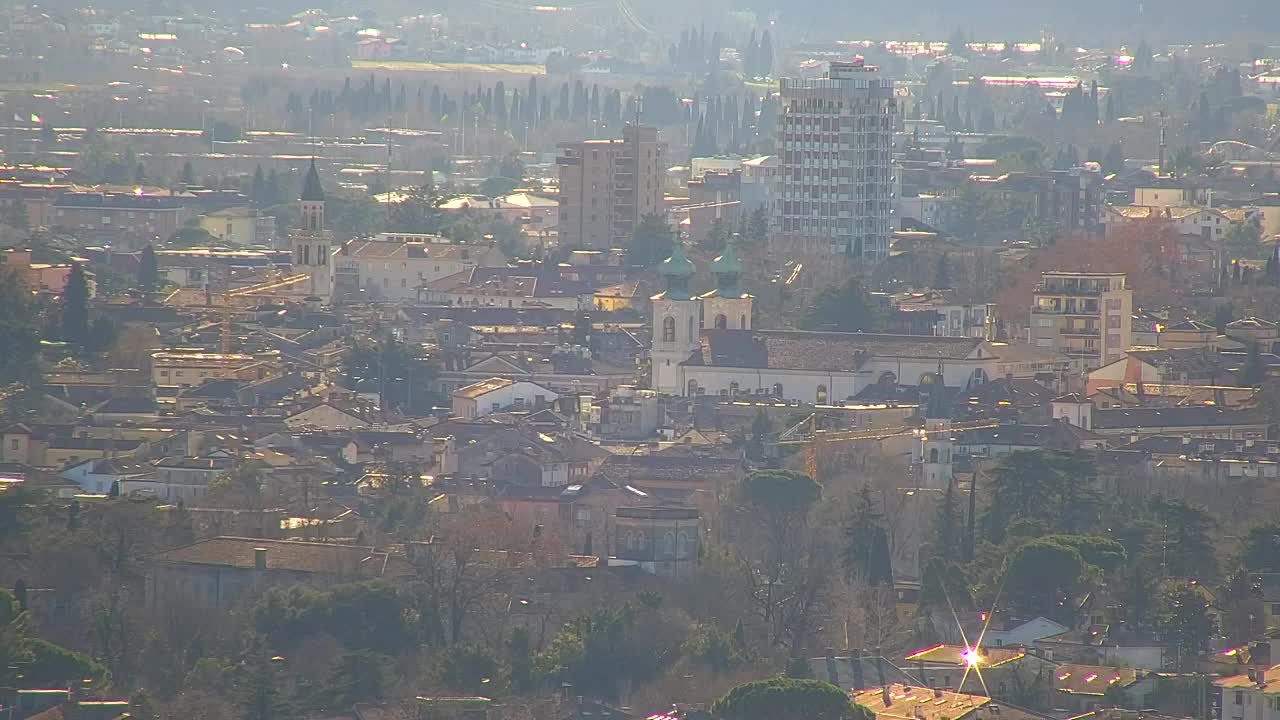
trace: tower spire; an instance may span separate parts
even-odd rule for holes
[[[305,202],[323,202],[325,197],[319,176],[314,154],[310,160],[308,169],[305,177],[300,199]]]
[[[662,262],[660,266],[660,272],[666,279],[667,288],[666,298],[676,300],[686,300],[690,298],[688,283],[690,277],[694,274],[695,270],[693,263],[689,260],[684,251],[682,242],[677,238],[674,243],[671,256]]]
[[[737,234],[735,233],[729,237],[721,254],[712,261],[711,272],[717,277],[717,285],[721,295],[728,296],[736,295],[738,291],[738,281],[742,271],[742,265],[737,254]]]

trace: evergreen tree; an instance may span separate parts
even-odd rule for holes
[[[159,277],[156,257],[153,246],[149,244],[143,248],[140,254],[139,267],[137,280],[141,289],[147,292],[155,290],[157,286]]]
[[[953,479],[948,485],[937,509],[934,526],[935,549],[937,556],[948,562],[960,560],[960,552],[963,542],[964,516],[956,488],[956,483]]]
[[[758,61],[758,71],[760,76],[766,77],[771,75],[774,61],[774,51],[770,31],[766,29],[762,36],[759,50]]]
[[[257,207],[263,207],[263,202],[266,190],[266,182],[264,173],[260,164],[256,166],[251,182],[249,197],[251,204]]]
[[[996,131],[996,119],[994,111],[991,107],[984,107],[979,123],[979,131],[985,133],[991,133]]]
[[[61,320],[62,340],[71,344],[82,347],[88,339],[89,329],[89,292],[87,279],[79,263],[73,261],[62,297]]]
[[[659,263],[671,255],[673,239],[671,231],[664,217],[658,214],[645,215],[636,229],[631,242],[627,249],[627,260],[629,264],[648,267]]]
[[[1260,386],[1266,377],[1266,368],[1263,363],[1260,354],[1259,343],[1255,342],[1250,344],[1245,364],[1240,373],[1240,382],[1246,386]]]
[[[950,267],[949,258],[947,253],[943,253],[938,259],[933,286],[936,289],[948,289],[952,287],[952,283],[950,275]]]
[[[1123,172],[1125,165],[1125,161],[1123,147],[1118,139],[1111,145],[1102,161],[1102,167],[1104,174],[1108,175]]]
[[[500,80],[494,86],[492,105],[497,127],[501,132],[505,132],[508,128],[508,110],[506,90],[504,82]]]
[[[845,523],[844,563],[849,576],[874,586],[883,584],[892,586],[892,577],[886,532],[883,526],[883,514],[876,508],[869,483],[865,483],[854,499]]]

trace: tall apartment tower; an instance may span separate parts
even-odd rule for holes
[[[659,140],[656,128],[628,124],[624,129],[622,139],[580,141],[560,144],[557,160],[559,179],[559,240],[561,247],[576,249],[601,249],[628,245],[638,224],[645,215],[661,212],[667,145]]]
[[[888,257],[893,180],[890,153],[896,113],[892,81],[881,77],[879,69],[860,61],[832,63],[822,78],[784,78],[780,81],[781,107],[778,147],[782,162],[778,173],[775,212],[780,242],[812,254],[845,254],[870,266]]]
[[[333,234],[325,227],[325,197],[314,159],[312,159],[307,172],[300,198],[300,224],[290,234],[290,244],[293,257],[293,268],[297,272],[310,274],[309,294],[323,302],[329,302],[332,297],[332,269],[330,265],[331,248],[333,244]]]
[[[1033,302],[1030,312],[1030,339],[1035,345],[1062,353],[1073,360],[1078,371],[1092,370],[1121,358],[1132,343],[1133,291],[1128,288],[1125,273],[1100,273],[1052,271],[1043,273],[1033,293]]]

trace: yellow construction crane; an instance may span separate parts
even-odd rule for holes
[[[303,285],[310,277],[304,274],[285,276],[275,269],[267,281],[233,290],[229,288],[230,282],[228,269],[223,284],[224,290],[217,296],[217,305],[214,305],[214,295],[207,293],[206,306],[208,315],[217,317],[220,328],[220,352],[228,355],[231,351],[231,327],[234,310],[242,303],[248,304],[256,299],[285,297],[289,289]]]

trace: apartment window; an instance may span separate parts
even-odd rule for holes
[[[826,385],[821,384],[817,386],[816,393],[816,404],[825,404],[828,399],[828,390]]]
[[[1243,704],[1243,691],[1235,691],[1234,696],[1234,704],[1239,705]]]
[[[674,342],[675,338],[675,318],[668,316],[664,318],[663,323],[662,338],[663,342]]]
[[[1271,608],[1271,614],[1280,616],[1280,603],[1272,603]]]
[[[1122,301],[1116,297],[1111,299],[1107,299],[1105,304],[1107,311],[1116,310],[1120,310],[1122,307]]]
[[[1119,329],[1121,326],[1121,317],[1118,315],[1109,315],[1107,321],[1107,325],[1108,329]]]
[[[13,451],[18,451],[20,443],[19,439],[10,439],[10,449]]]

